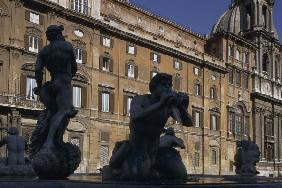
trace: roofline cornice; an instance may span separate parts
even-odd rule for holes
[[[158,50],[164,53],[165,54],[171,54],[174,56],[178,56],[178,58],[184,61],[188,61],[191,63],[197,64],[201,64],[202,66],[207,65],[207,63],[203,63],[205,62],[204,58],[198,58],[194,56],[188,55],[173,48],[162,45],[147,39],[145,39],[139,36],[123,31],[90,16],[78,13],[75,11],[68,9],[65,8],[55,3],[51,2],[47,0],[35,0],[31,1],[27,0],[22,0],[26,3],[32,3],[39,4],[55,11],[58,15],[66,17],[68,19],[76,20],[80,19],[80,23],[83,23],[87,25],[92,28],[98,29],[111,34],[113,36],[118,36],[125,39],[130,39],[128,40],[133,41],[149,47],[153,49]],[[211,62],[209,64],[214,64],[213,68],[221,72],[225,72],[227,70],[226,69],[223,65],[215,64]],[[203,57],[202,53],[198,52],[200,53],[199,57]]]
[[[201,40],[206,41],[208,38],[195,32],[194,32],[191,30],[174,22],[157,15],[141,8],[131,3],[126,2],[121,0],[113,0],[115,1],[122,5],[127,7],[128,8],[134,9],[134,10],[151,17],[157,20],[170,25],[174,26],[175,28],[192,35],[197,38]]]

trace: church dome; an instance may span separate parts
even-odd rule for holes
[[[246,31],[246,24],[247,20],[246,15],[244,15],[246,11],[246,4],[242,4],[243,1],[236,0],[238,1],[233,1],[233,2],[229,9],[222,15],[214,26],[211,32],[211,36],[217,33],[224,32],[235,33],[233,34],[239,35],[243,32]],[[278,39],[278,35],[274,23],[271,23],[272,27],[272,29],[271,33],[273,33],[274,38]],[[249,23],[251,19],[252,18],[249,18]],[[260,19],[262,19],[262,16],[260,16]]]
[[[222,15],[214,26],[212,30],[212,34],[215,34],[223,31],[233,33],[238,35],[241,30],[240,17],[240,7],[238,6],[233,6]]]

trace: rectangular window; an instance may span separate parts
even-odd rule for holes
[[[90,12],[90,8],[88,6],[88,1],[86,0],[71,0],[70,3],[71,7],[70,5],[70,8],[78,12],[85,14],[89,14]]]
[[[212,150],[211,153],[211,163],[212,165],[216,165],[217,163],[217,154],[216,150]]]
[[[236,86],[242,87],[241,86],[241,72],[240,71],[236,71]]]
[[[178,61],[174,61],[174,68],[178,70],[180,69],[180,62]]]
[[[74,86],[73,89],[73,105],[76,107],[80,108],[81,106],[81,87]]]
[[[195,112],[195,127],[200,127],[200,112],[196,111]]]
[[[106,57],[103,57],[103,61],[102,64],[103,62],[102,66],[102,70],[105,71],[109,71],[110,65],[110,58]]]
[[[32,52],[38,53],[39,45],[38,46],[39,40],[39,38],[34,36],[28,36],[29,40],[29,51]]]
[[[134,70],[135,66],[131,64],[128,64],[128,77],[133,78],[134,78],[134,73],[135,71]]]
[[[217,130],[217,126],[218,128],[217,123],[217,116],[215,115],[211,115],[211,130]]]
[[[102,95],[102,107],[101,111],[104,112],[109,112],[110,110],[110,100],[109,102],[110,98],[110,94],[105,92],[103,92]]]
[[[235,59],[239,61],[240,59],[240,51],[238,50],[236,50],[236,55]]]
[[[216,92],[214,87],[211,87],[210,92],[210,97],[211,99],[215,99],[216,97]]]
[[[134,55],[135,53],[135,46],[129,45],[128,46],[128,54],[130,54]]]
[[[194,161],[194,165],[195,167],[199,167],[200,157],[200,156],[199,152],[195,152]]]
[[[33,78],[27,77],[26,88],[26,99],[33,100],[37,100],[37,95],[34,94],[33,90],[36,86],[37,88],[37,84],[35,79]]]
[[[193,70],[195,75],[200,75],[200,71],[199,68],[196,67],[195,66]]]
[[[107,47],[111,47],[111,39],[108,37],[103,36],[105,37],[102,38],[102,42],[103,46]]]
[[[82,63],[82,49],[76,48],[75,49],[76,62],[78,63]]]
[[[133,97],[127,97],[127,115],[130,116],[130,108]]]
[[[234,77],[233,70],[229,70],[228,77],[229,75],[229,83],[232,84],[233,84]]]
[[[151,56],[151,60],[154,62],[159,63],[160,62],[159,55],[155,53],[152,53]]]
[[[110,140],[110,133],[109,132],[101,131],[100,134],[100,141],[103,142],[109,142]]]
[[[107,145],[101,145],[100,148],[100,162],[101,168],[106,165],[108,165],[109,161],[109,146]]]
[[[30,22],[38,24],[40,24],[39,20],[40,18],[39,14],[38,14],[31,12],[30,13]]]
[[[231,133],[234,133],[234,124],[235,122],[234,117],[235,119],[234,113],[230,112],[229,111],[228,118],[228,129],[230,130],[227,130]]]
[[[195,94],[196,96],[200,96],[201,94],[201,86],[198,82],[195,86]]]
[[[248,75],[243,75],[243,87],[244,89],[248,89]]]

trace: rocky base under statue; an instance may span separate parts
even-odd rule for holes
[[[50,148],[46,147],[41,147],[46,139],[48,131],[43,131],[49,126],[45,123],[47,111],[43,111],[40,116],[35,130],[32,135],[31,142],[32,140],[32,150],[31,154],[33,160],[32,165],[36,173],[40,179],[65,179],[74,172],[79,165],[81,159],[81,155],[80,151],[78,147],[71,144],[62,142],[62,137],[60,142],[55,143],[55,147]],[[65,127],[69,124],[67,119],[65,122]],[[61,128],[64,129],[64,127]]]

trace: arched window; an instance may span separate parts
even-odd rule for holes
[[[228,135],[229,137],[232,136],[236,139],[240,139],[239,140],[246,138],[245,139],[249,136],[249,114],[247,111],[245,106],[240,104],[230,108],[228,110]]]
[[[235,113],[235,134],[240,135],[242,133],[243,123],[243,111],[242,107],[238,106]]]
[[[246,7],[246,17],[245,22],[246,20],[245,25],[245,29],[248,30],[250,29],[251,25],[251,17],[252,13],[251,10],[252,12],[251,8],[251,4],[248,4]]]
[[[262,8],[262,15],[263,13],[262,18],[262,24],[266,30],[267,26],[267,8],[268,7],[264,6]]]

